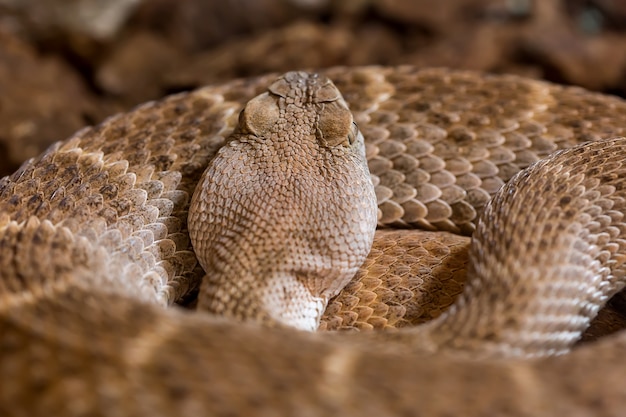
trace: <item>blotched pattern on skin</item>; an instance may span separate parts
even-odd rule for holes
[[[468,320],[433,321],[449,330],[437,339],[409,344],[420,331],[398,331],[383,336],[372,332],[326,337],[188,314],[161,308],[196,288],[203,272],[190,245],[186,221],[190,197],[209,161],[233,129],[244,102],[265,91],[277,76],[271,76],[202,89],[145,105],[94,128],[85,129],[0,181],[0,341],[0,375],[12,384],[0,384],[1,415],[149,415],[274,413],[291,415],[303,409],[313,415],[401,414],[417,410],[428,415],[591,415],[616,415],[624,402],[621,365],[624,334],[576,349],[571,354],[534,361],[470,359],[459,356],[460,352],[519,354],[515,349],[490,348],[507,345],[510,334],[493,330],[500,322],[523,332],[530,321],[520,320],[502,302],[476,309],[467,296],[491,299],[491,293],[469,283],[460,302],[469,308]],[[619,99],[516,77],[482,75],[469,72],[370,67],[326,70],[344,96],[364,137],[366,154],[380,209],[379,225],[412,226],[470,234],[491,195],[522,168],[560,148],[570,148],[577,143],[623,134],[626,105]],[[548,310],[554,306],[552,295],[570,297],[580,306],[581,325],[621,282],[621,191],[623,139],[573,150],[574,174],[563,176],[571,163],[559,163],[567,154],[553,158],[556,168],[539,165],[536,185],[546,203],[559,210],[539,211],[536,217],[550,219],[555,212],[575,220],[567,231],[580,233],[574,250],[583,250],[598,273],[582,287],[549,285]],[[414,244],[395,250],[395,234],[383,234],[349,292],[332,301],[329,324],[380,327],[433,317],[452,302],[461,262],[453,258],[467,243],[452,243],[451,236],[428,237],[422,247]],[[523,252],[532,258],[547,257],[549,239],[534,240],[535,248],[507,235],[501,251],[486,256],[478,244],[473,274]],[[409,274],[404,264],[392,261],[394,253],[423,262],[417,269],[443,278],[444,297],[430,297],[438,283]],[[509,294],[502,300],[521,301],[520,307],[531,307],[539,295],[496,281],[495,292]],[[551,178],[563,178],[575,199],[557,198],[562,188],[549,189]],[[435,310],[424,311],[410,303],[422,296]],[[445,355],[424,356],[420,351],[442,345]],[[570,333],[567,338],[546,337],[548,353],[555,351],[554,340],[573,341]],[[492,203],[484,218],[506,211],[497,203]],[[525,221],[518,224],[521,235],[535,233]],[[492,230],[477,226],[489,239],[500,239]],[[520,203],[532,209],[535,191]],[[529,338],[522,340],[533,349],[542,346]],[[446,334],[466,334],[466,339],[448,339]],[[488,340],[486,351],[473,342]],[[455,318],[458,305],[445,315]],[[523,186],[517,183],[508,189],[513,193]],[[391,251],[379,249],[386,239]],[[501,315],[481,314],[490,308]],[[579,222],[591,219],[586,230]]]

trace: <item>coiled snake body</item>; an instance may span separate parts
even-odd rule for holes
[[[368,67],[325,71],[342,92],[366,141],[364,150],[376,189],[380,226],[410,226],[468,234],[477,229],[470,255],[469,281],[458,301],[443,315],[424,326],[381,335],[372,331],[346,335],[321,335],[256,325],[162,308],[194,290],[204,273],[191,247],[186,219],[191,195],[209,161],[231,133],[243,104],[275,83],[276,75],[211,87],[149,103],[63,141],[0,182],[0,376],[0,410],[2,415],[329,415],[399,415],[413,413],[428,415],[619,415],[626,400],[619,357],[626,341],[622,332],[563,355],[579,337],[602,305],[623,286],[625,139],[600,140],[624,134],[626,103],[618,99],[515,77],[435,70]],[[450,235],[414,235],[412,231],[382,231],[357,278],[328,308],[321,327],[394,327],[421,320],[407,292],[430,294],[398,282],[420,280],[407,265],[422,254],[421,272],[440,272],[448,279],[460,269],[450,256],[462,243]],[[335,124],[332,115],[341,115],[341,105],[330,114],[312,118],[327,144],[351,147],[356,141],[350,118]],[[267,128],[266,119],[286,120],[261,108],[241,117],[240,134]],[[390,260],[384,245],[403,255],[405,263]],[[395,289],[395,296],[382,286],[377,292],[368,288],[375,280]],[[269,91],[291,103],[289,90]],[[516,173],[551,153],[502,187]],[[218,310],[231,299],[218,294]],[[257,164],[268,160],[260,152]],[[429,300],[440,307],[449,302]],[[327,103],[342,99],[325,96]]]

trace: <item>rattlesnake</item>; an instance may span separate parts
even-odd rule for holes
[[[462,322],[474,325],[450,331],[467,335],[466,342],[440,340],[435,332],[415,346],[405,343],[421,331],[324,336],[187,313],[161,308],[193,291],[203,273],[190,247],[186,221],[189,198],[207,164],[233,128],[243,103],[266,89],[276,78],[276,74],[209,87],[146,104],[57,144],[0,182],[0,266],[1,415],[215,415],[326,414],[523,415],[618,415],[626,402],[619,363],[623,334],[575,349],[571,354],[537,360],[467,358],[457,353],[478,351],[490,357],[518,355],[505,336],[491,332],[493,323],[501,321],[514,327],[521,322],[508,312],[506,301],[491,316],[472,309]],[[577,143],[623,134],[626,104],[618,99],[522,78],[440,70],[367,67],[330,69],[324,72],[342,91],[366,140],[365,150],[379,201],[379,226],[410,226],[467,234],[476,230],[476,219],[494,193],[519,170],[560,148],[570,148]],[[625,140],[613,139],[559,153],[549,159],[557,168],[538,163],[534,183],[547,205],[563,205],[566,215],[590,217],[594,227],[609,230],[590,244],[575,246],[609,264],[608,269],[591,260],[604,283],[586,290],[575,333],[583,329],[599,304],[621,287],[621,193]],[[402,323],[409,307],[387,293],[377,299],[367,283],[384,279],[400,290],[396,277],[407,275],[407,268],[384,259],[381,265],[372,265],[385,242],[396,245],[395,235],[416,244],[412,232],[383,232],[359,276],[362,284],[349,284],[354,292],[332,302],[322,327],[387,327]],[[491,256],[475,248],[476,269],[527,250],[549,260],[548,243],[537,237],[536,247],[519,247],[513,238]],[[427,259],[419,269],[427,271],[450,267],[446,250],[425,238],[445,260],[433,261],[427,244],[420,249]],[[577,336],[569,333],[540,354],[561,352]],[[532,217],[515,226],[517,234],[535,234]],[[553,178],[555,187],[567,183],[580,200],[561,195],[562,190],[549,190]],[[512,196],[525,179],[523,174],[499,192]],[[563,158],[575,158],[574,175],[561,175]],[[485,212],[485,218],[508,210],[495,201]],[[471,304],[470,295],[483,293],[469,284],[460,302]],[[496,349],[475,347],[475,338],[498,342]],[[580,279],[574,290],[590,283],[577,270],[570,277]],[[531,304],[537,295],[527,288],[521,296]],[[406,262],[413,261],[418,250],[409,245]],[[572,287],[562,286],[551,289],[573,295]],[[341,303],[354,308],[353,312],[337,312]],[[538,224],[550,213],[538,208]],[[353,307],[360,295],[371,303]],[[529,195],[513,205],[532,204]],[[421,329],[442,327],[440,319]],[[541,337],[528,339],[531,349]],[[525,271],[541,281],[540,272]],[[423,350],[445,350],[432,356]],[[446,234],[441,241],[458,241]]]

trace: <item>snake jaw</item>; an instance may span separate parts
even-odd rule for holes
[[[300,330],[307,331],[313,331],[317,330],[322,315],[328,303],[328,297],[322,296],[316,296],[301,279],[291,274],[278,274],[268,279],[268,285],[263,291],[260,298],[263,310],[265,310],[271,321]]]

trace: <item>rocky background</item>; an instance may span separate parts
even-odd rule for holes
[[[236,77],[303,68],[371,64],[412,64],[420,66],[443,66],[501,73],[514,73],[626,96],[626,1],[614,0],[142,0],[0,0],[0,176],[14,171],[24,159],[37,155],[52,142],[65,138],[85,125],[95,124],[114,113],[124,111],[144,101]]]

